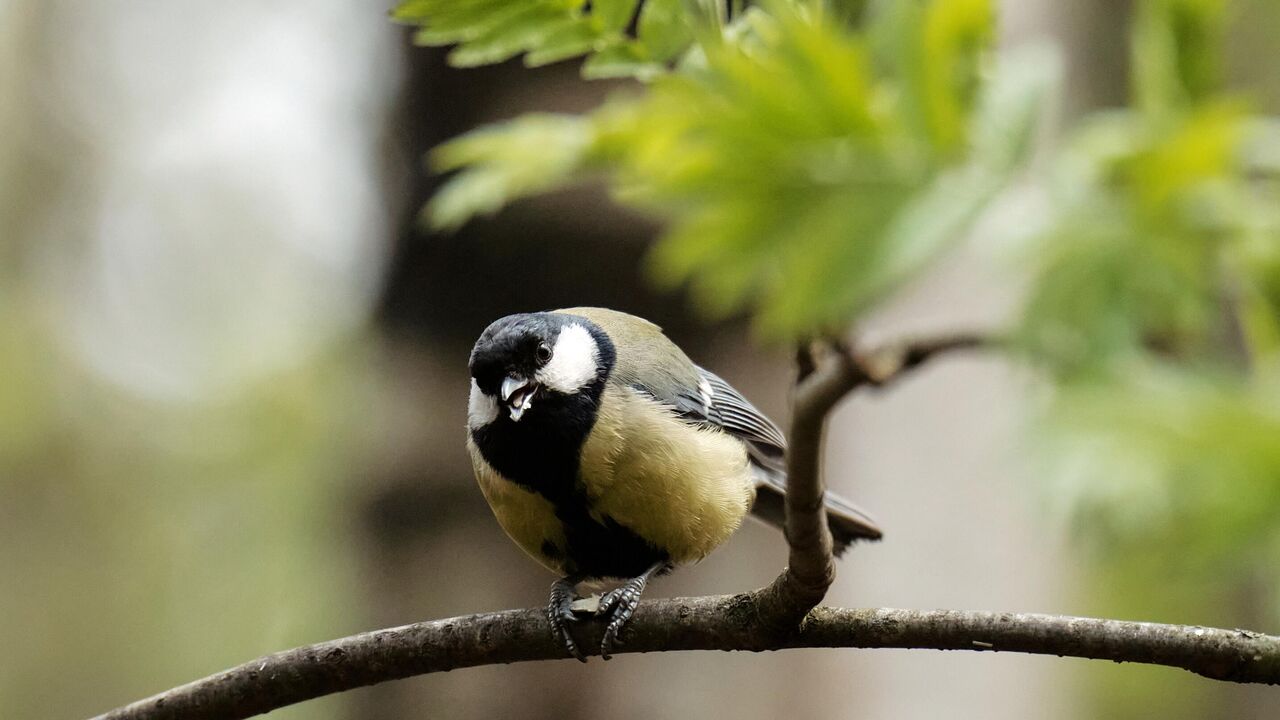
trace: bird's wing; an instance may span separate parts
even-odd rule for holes
[[[753,451],[753,456],[767,466],[778,467],[782,466],[787,444],[781,429],[727,382],[712,372],[699,367],[698,369],[710,397],[708,420],[747,443]]]
[[[690,423],[717,428],[731,434],[746,444],[753,459],[762,466],[776,470],[783,470],[786,442],[782,430],[723,379],[711,372],[695,365],[698,382],[654,388],[633,382],[633,388],[673,407],[678,417]]]

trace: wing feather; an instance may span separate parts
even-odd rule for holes
[[[779,427],[723,379],[708,370],[698,367],[699,372],[710,388],[711,419],[727,431],[745,441],[771,461],[781,461],[786,449],[786,439]]]
[[[695,366],[699,382],[695,385],[678,386],[665,394],[661,389],[636,382],[631,383],[634,389],[672,407],[678,416],[690,423],[718,428],[737,438],[747,446],[753,460],[764,467],[779,470],[783,468],[786,445],[785,437],[779,427],[722,378],[703,368]]]

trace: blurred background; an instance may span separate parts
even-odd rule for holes
[[[615,205],[594,185],[524,201],[448,236],[427,233],[418,213],[438,183],[421,161],[428,148],[479,125],[531,110],[584,111],[624,82],[581,82],[574,61],[531,71],[513,63],[472,70],[448,69],[441,50],[412,47],[409,31],[388,21],[388,6],[354,0],[170,2],[0,0],[0,648],[0,718],[73,718],[91,715],[275,650],[415,620],[542,604],[550,578],[502,535],[474,485],[463,445],[469,345],[490,320],[513,311],[600,304],[653,318],[699,362],[716,370],[781,421],[791,374],[787,354],[760,348],[743,322],[701,323],[681,295],[656,293],[640,267],[658,226]],[[1040,481],[1039,456],[1025,432],[1037,380],[996,358],[946,358],[886,392],[862,395],[839,410],[829,437],[830,486],[875,511],[888,537],[845,558],[829,601],[836,605],[1031,611],[1276,630],[1275,575],[1241,547],[1232,567],[1178,564],[1184,548],[1166,544],[1137,559],[1152,572],[1132,574],[1133,559],[1079,549],[1079,532]],[[1214,683],[1180,671],[1015,655],[908,651],[796,651],[755,655],[668,654],[474,669],[383,685],[278,711],[272,717],[329,719],[662,717],[1073,718],[1276,718],[1280,691]],[[1062,50],[1068,74],[1059,123],[1125,98],[1129,4],[1113,0],[1003,2],[1000,45],[1049,40]],[[986,255],[961,248],[860,327],[868,343],[925,332],[997,327],[1012,316],[1025,281]],[[767,583],[785,562],[781,535],[751,523],[705,562],[658,582],[651,595],[733,592]],[[1280,111],[1280,11],[1260,1],[1231,17],[1228,75],[1251,86],[1262,109]],[[1040,199],[1032,187],[1007,199],[998,223],[1036,223]]]

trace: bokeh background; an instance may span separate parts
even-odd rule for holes
[[[0,648],[0,718],[84,717],[269,652],[381,626],[543,602],[550,579],[502,536],[473,484],[463,445],[467,350],[488,321],[510,312],[579,304],[604,305],[648,316],[778,419],[786,419],[787,355],[760,347],[742,322],[702,323],[680,295],[654,292],[640,268],[657,225],[617,207],[592,185],[523,202],[447,236],[425,232],[418,213],[437,183],[421,162],[429,147],[478,125],[533,109],[577,111],[595,107],[619,82],[581,82],[573,62],[529,72],[515,63],[467,71],[446,68],[443,51],[412,47],[408,32],[387,20],[388,5],[350,0],[271,2],[0,0]],[[1177,563],[1179,547],[1156,548],[1135,562],[1163,568],[1132,582],[1133,559],[1080,550],[1079,533],[1039,479],[1041,458],[1026,432],[1037,380],[999,359],[947,358],[888,391],[859,397],[839,410],[829,437],[830,485],[875,511],[888,537],[847,557],[829,600],[842,605],[1041,611],[1276,630],[1275,573],[1245,556],[1237,567],[1188,570]],[[1276,718],[1280,691],[1218,684],[1179,671],[1014,655],[885,651],[805,651],[756,655],[675,654],[475,669],[383,685],[286,709],[272,717],[329,719],[661,717],[1074,718]],[[1111,0],[1003,2],[1001,45],[1049,40],[1061,48],[1068,74],[1059,122],[1124,99],[1129,3]],[[1009,319],[1025,283],[987,255],[962,249],[863,324],[868,342],[930,331],[994,327]],[[785,561],[781,536],[753,523],[704,563],[657,583],[652,594],[727,593],[767,582]],[[1263,109],[1280,111],[1280,11],[1260,1],[1232,17],[1228,74],[1252,86]],[[1036,222],[1039,195],[1032,187],[1005,200],[999,223]]]

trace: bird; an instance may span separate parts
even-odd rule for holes
[[[608,660],[649,581],[680,566],[696,563],[724,542],[750,513],[779,528],[783,527],[786,441],[781,429],[722,378],[696,364],[654,322],[606,308],[577,307],[509,315],[492,322],[480,335],[469,357],[470,385],[466,442],[479,487],[503,530],[524,552],[557,575],[545,613],[553,634],[572,657],[587,661],[568,629],[578,618],[572,606],[582,583],[622,582],[600,597],[596,615],[607,620],[599,652]],[[883,532],[865,511],[828,491],[824,502],[837,556],[855,540],[880,540]]]

